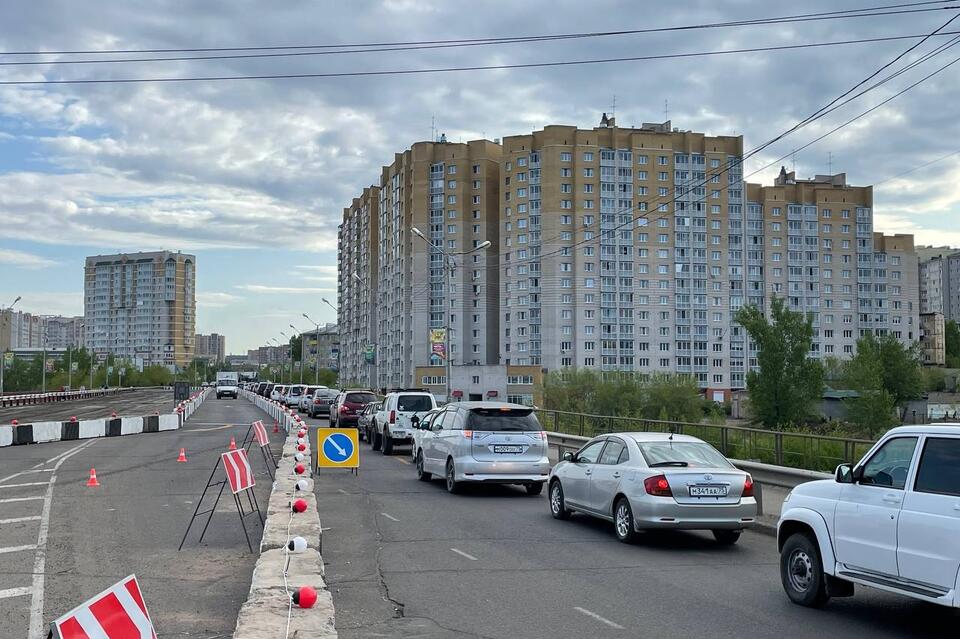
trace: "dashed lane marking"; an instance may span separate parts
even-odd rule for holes
[[[624,627],[597,614],[591,611],[575,605],[574,610],[575,610],[604,624],[612,628],[620,630],[624,630]]]
[[[336,491],[345,495],[346,495],[350,494],[346,491],[342,489],[338,489],[338,491]]]
[[[396,458],[398,462],[408,465],[412,464],[411,463],[410,461],[403,458]]]
[[[19,523],[23,522],[40,520],[41,516],[37,515],[35,516],[29,516],[13,518],[0,519],[0,525]]]
[[[0,599],[10,598],[12,597],[30,595],[31,593],[31,587],[20,587],[19,588],[15,588],[0,590]]]
[[[451,551],[470,560],[475,561],[479,560],[475,557],[458,549],[454,548],[450,548]]]
[[[26,545],[6,547],[0,547],[0,554],[3,554],[28,550],[35,550],[38,546],[35,544],[29,544],[31,545]]]
[[[8,498],[4,499],[0,499],[0,503],[10,503],[17,502],[44,500],[44,496],[32,496],[30,497]]]
[[[391,515],[387,513],[382,512],[381,515],[390,520],[395,522],[399,522],[399,519],[398,519]]]
[[[31,483],[9,484],[0,484],[0,489],[7,488],[16,488],[36,486],[46,486],[48,482],[29,482]]]

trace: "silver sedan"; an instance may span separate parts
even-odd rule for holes
[[[640,531],[654,529],[710,530],[719,544],[735,544],[743,528],[755,520],[757,509],[751,474],[738,469],[711,445],[694,437],[676,434],[639,432],[610,434],[597,437],[588,442],[576,453],[567,452],[551,472],[549,480],[549,503],[552,515],[558,519],[567,519],[573,510],[613,522],[618,540],[632,542]]]

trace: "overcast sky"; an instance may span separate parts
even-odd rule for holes
[[[916,39],[821,48],[596,65],[378,77],[79,85],[0,86],[0,305],[22,294],[21,309],[39,313],[82,314],[82,268],[85,255],[139,250],[178,249],[198,255],[198,331],[226,333],[229,353],[255,347],[294,323],[306,330],[303,311],[322,322],[336,319],[322,297],[336,305],[336,228],[343,209],[397,152],[431,136],[431,117],[451,141],[519,135],[552,123],[593,127],[614,102],[619,126],[664,120],[665,99],[674,126],[715,135],[743,134],[747,150],[783,131],[913,44]],[[397,0],[338,2],[223,0],[30,1],[0,3],[0,52],[228,47],[395,42],[619,30],[705,23],[894,4],[889,1],[776,3],[747,1],[654,3],[633,0],[440,2]],[[254,59],[0,67],[0,80],[87,79],[319,73],[489,65],[667,54],[931,33],[957,12],[941,10],[910,15],[475,47]],[[960,150],[960,67],[959,63],[868,116],[783,162],[804,177],[827,172],[829,152],[834,172],[846,171],[850,184],[875,184],[877,231],[914,233],[919,243],[960,244],[960,153],[903,176],[899,174]],[[959,56],[957,46],[777,144],[747,163],[746,174],[802,145]],[[0,62],[72,58],[0,55]],[[770,184],[780,164],[749,178]],[[923,46],[925,52],[949,39],[942,37]],[[946,29],[960,30],[960,18]]]

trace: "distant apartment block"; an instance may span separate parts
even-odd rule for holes
[[[917,252],[920,260],[919,267],[920,309],[922,313],[942,313],[945,320],[960,321],[960,250],[948,247],[939,247],[919,246]]]
[[[46,331],[46,347],[58,349],[79,348],[85,344],[85,319],[81,316],[70,317],[58,316],[45,316],[43,319]]]
[[[225,336],[214,333],[206,335],[202,334],[196,334],[195,339],[195,357],[207,360],[211,362],[224,362],[226,357]]]
[[[816,330],[810,356],[850,357],[859,335],[890,333],[908,345],[920,338],[918,263],[912,235],[887,236],[874,232],[872,187],[848,186],[844,173],[801,180],[783,168],[771,187],[744,182],[741,166],[744,142],[740,136],[712,136],[672,128],[670,121],[622,129],[606,114],[598,127],[553,126],[498,142],[417,143],[382,170],[376,251],[357,250],[372,235],[363,202],[371,190],[345,210],[340,239],[340,321],[345,370],[360,372],[363,333],[373,334],[378,386],[417,384],[444,390],[446,370],[428,340],[432,329],[449,328],[454,373],[450,382],[486,384],[492,377],[470,367],[505,367],[507,379],[529,382],[531,375],[572,367],[611,371],[690,374],[714,397],[745,386],[745,373],[756,365],[756,351],[734,314],[748,303],[768,310],[773,296],[783,297],[791,309],[811,315]],[[491,394],[527,398],[529,385],[491,387]],[[460,254],[485,242],[492,242],[488,250],[456,256],[453,269],[438,249]],[[428,237],[434,248],[415,235],[414,227]]]
[[[162,251],[87,257],[85,267],[84,301],[87,345],[101,361],[110,353],[145,365],[161,365],[172,368],[188,366],[195,354],[195,295],[196,257],[178,252]]]
[[[939,312],[920,313],[921,345],[924,365],[943,366],[946,362],[945,335],[945,322],[943,314]]]
[[[350,206],[343,210],[343,218],[338,230],[338,299],[340,303],[338,311],[339,352],[338,365],[342,380],[370,388],[378,386],[376,353],[377,335],[377,296],[380,258],[379,253],[380,189],[377,185],[364,189],[360,197],[354,198]]]
[[[85,326],[83,317],[69,317],[31,314],[30,312],[6,310],[0,311],[0,350],[31,349],[58,349],[77,348],[84,345]]]

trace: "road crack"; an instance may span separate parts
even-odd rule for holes
[[[372,518],[376,535],[377,545],[377,549],[375,559],[376,570],[379,589],[384,600],[389,602],[393,605],[394,611],[394,618],[404,618],[404,612],[405,604],[392,596],[391,596],[389,586],[386,581],[382,564],[382,555],[384,548],[384,539],[380,526],[378,517],[374,516]],[[363,496],[367,506],[367,512],[373,512],[371,496],[367,491],[363,491]]]

